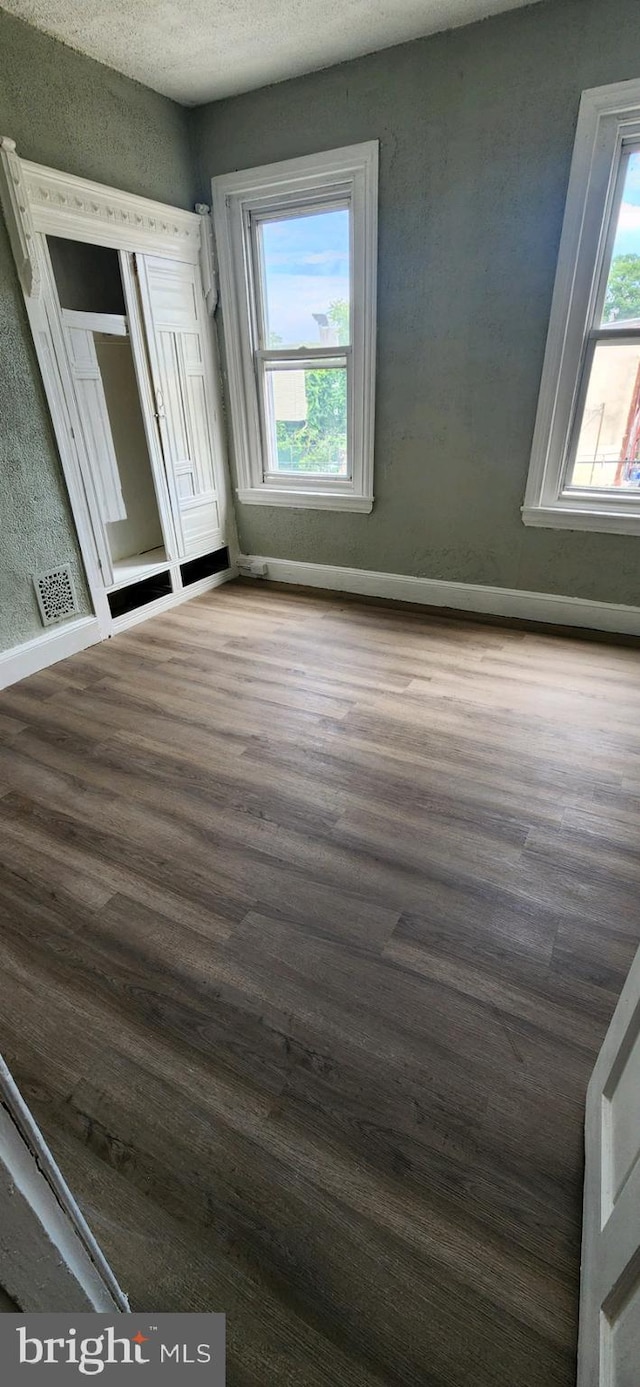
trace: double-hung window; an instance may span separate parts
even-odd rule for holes
[[[219,259],[222,311],[228,372],[238,496],[242,502],[369,511],[373,502],[373,443],[375,367],[377,189],[378,144],[373,142],[213,179],[214,220]]]
[[[563,229],[523,518],[528,525],[640,533],[640,80],[587,91],[582,98]]]

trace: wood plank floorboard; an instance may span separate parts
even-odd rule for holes
[[[639,940],[640,729],[637,718],[640,653],[621,647],[453,620],[330,597],[233,584],[97,646],[0,694],[0,1047],[135,1309],[227,1311],[230,1387],[570,1387],[574,1384],[581,1214],[583,1108],[587,1080]]]

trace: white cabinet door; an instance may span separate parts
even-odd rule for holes
[[[126,519],[126,510],[123,499],[120,478],[104,390],[92,331],[67,324],[63,313],[64,330],[69,350],[69,358],[75,386],[75,392],[92,476],[99,504],[101,519],[104,524]]]
[[[103,622],[108,618],[103,589],[113,583],[113,570],[96,487],[90,472],[68,350],[54,292],[50,263],[40,247],[45,237],[36,237],[36,252],[45,288],[40,298],[26,297],[25,302],[37,355],[75,517],[81,536],[81,546],[93,599],[99,619]]]
[[[181,556],[200,554],[224,544],[220,512],[219,461],[215,453],[219,432],[207,322],[199,268],[185,262],[138,254],[136,259],[158,418]]]
[[[590,1081],[587,1097],[585,1136],[586,1155],[578,1371],[578,1387],[637,1387],[640,1380],[640,950],[635,958]]]

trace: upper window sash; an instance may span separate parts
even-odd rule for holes
[[[239,500],[256,503],[301,505],[369,511],[373,501],[373,439],[376,301],[377,141],[213,179],[214,222],[220,263],[221,302],[228,366],[233,442]],[[268,322],[268,289],[264,258],[264,235],[269,223],[334,211],[348,211],[349,285],[348,341],[293,344],[272,341]],[[286,471],[274,456],[273,384],[286,371],[323,370],[344,371],[341,412],[346,408],[346,468],[344,445],[340,450],[341,472]]]
[[[309,216],[335,210],[346,210],[349,215],[349,272],[350,298],[349,302],[350,344],[353,330],[353,221],[350,192],[346,189],[344,196],[330,194],[319,201],[315,195],[305,199],[285,197],[267,209],[249,212],[245,222],[245,233],[251,249],[253,298],[251,321],[254,350],[267,350],[271,347],[267,340],[266,325],[268,313],[266,298],[266,274],[264,262],[262,230],[265,223]]]
[[[635,80],[584,92],[581,102],[564,219],[527,486],[522,514],[526,524],[568,528],[640,532],[640,493],[607,487],[586,489],[570,484],[593,355],[597,343],[612,344],[640,339],[640,322],[625,319],[617,323],[603,323],[603,309],[628,155],[640,147],[640,80]]]
[[[610,203],[605,209],[603,221],[603,234],[601,238],[601,252],[600,263],[596,270],[595,283],[596,283],[591,324],[592,331],[621,328],[626,320],[604,324],[604,310],[607,286],[612,263],[614,247],[629,165],[630,157],[640,151],[640,140],[626,137],[622,133],[615,155],[612,173]]]

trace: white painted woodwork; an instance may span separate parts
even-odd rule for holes
[[[0,1284],[23,1312],[128,1311],[128,1303],[4,1062],[0,1057]]]
[[[126,337],[128,333],[128,326],[126,316],[118,314],[88,312],[63,308],[61,315],[66,328],[74,327],[118,337]]]
[[[592,1075],[587,1096],[585,1132],[586,1169],[585,1176],[578,1374],[578,1387],[637,1387],[640,1361],[640,950],[635,958]]]
[[[489,614],[508,618],[628,634],[640,637],[640,607],[502,587],[442,580],[255,555],[245,555],[236,550],[237,571],[246,576],[263,576],[273,581],[411,603],[438,608]]]
[[[34,228],[24,178],[23,163],[17,155],[15,141],[5,136],[0,138],[0,165],[1,175],[0,190],[5,211],[10,242],[22,288],[26,296],[35,298],[39,296],[41,286],[39,266],[34,253]]]
[[[217,286],[209,216],[185,211],[19,159],[13,140],[0,137],[0,194],[52,420],[95,613],[0,654],[0,688],[71,653],[219,585],[236,574],[233,567],[184,588],[179,560],[235,542],[222,418],[221,382],[214,326],[210,316],[216,304]],[[129,559],[137,577],[156,570],[163,550],[171,576],[172,592],[137,611],[113,619],[106,594],[115,586],[122,586],[123,573],[114,574],[108,525],[123,527],[124,520],[104,521],[110,505],[119,506],[104,410],[87,335],[101,332],[130,343],[161,533],[144,535],[143,545],[153,545],[154,553],[123,554],[122,532],[113,551]],[[127,316],[61,309],[47,240],[48,235],[108,247],[118,252]],[[168,351],[166,367],[171,368],[171,348],[176,353],[171,386],[176,406],[174,444],[182,427],[185,447],[175,471],[169,449],[163,450],[155,392],[150,365]],[[151,265],[173,267],[174,315],[156,291],[163,276],[150,276],[145,316],[133,264],[136,252]],[[115,424],[110,433],[118,451]],[[95,446],[102,466],[95,467]],[[154,341],[157,322],[161,339]]]
[[[132,355],[152,476],[167,559],[177,559],[179,554],[174,511],[175,500],[170,487],[156,414],[155,400],[149,365],[149,354],[143,321],[139,287],[133,254],[120,250],[119,255],[120,271],[124,294]]]
[[[197,263],[200,255],[201,219],[196,213],[157,202],[57,170],[20,159],[25,207],[20,206],[19,216],[26,211],[36,232],[132,251],[143,250]]]
[[[155,396],[156,414],[160,429],[170,490],[172,495],[180,556],[202,553],[220,546],[222,541],[215,459],[215,442],[218,422],[212,393],[207,321],[202,284],[198,268],[188,263],[154,256],[137,255],[136,260]]]
[[[201,234],[200,265],[204,295],[208,314],[212,318],[218,303],[218,279],[212,221],[210,208],[207,204],[197,203],[195,207],[196,213],[201,217]]]
[[[41,633],[25,642],[0,652],[0,690],[83,650],[102,639],[102,628],[95,616],[84,616],[55,626],[43,629]]]
[[[101,518],[104,524],[126,520],[127,514],[122,493],[122,487],[101,372],[92,330],[83,327],[69,326],[65,322],[65,333],[79,413],[91,468],[97,492]]]
[[[127,557],[115,560],[113,565],[114,573],[114,589],[127,586],[155,573],[166,571],[170,567],[164,547],[160,547],[137,554],[132,553]]]
[[[38,298],[25,296],[26,307],[64,472],[92,599],[103,634],[108,634],[109,613],[104,589],[112,582],[111,559],[104,526],[100,518],[99,500],[89,463],[51,264],[44,235],[37,234],[35,238],[35,256],[41,280],[42,290]]]
[[[624,142],[640,139],[640,79],[635,79],[587,90],[582,94],[567,195],[527,484],[522,511],[523,522],[529,526],[587,531],[640,534],[640,506],[638,495],[621,488],[602,491],[566,487],[565,473],[571,454],[571,442],[581,379],[599,285],[608,243],[608,228],[614,204],[618,173]]]
[[[373,507],[377,266],[378,141],[373,141],[222,175],[212,179],[213,212],[220,276],[238,500],[246,504],[370,512]],[[272,466],[265,425],[268,407],[261,382],[265,345],[261,338],[253,217],[282,208],[290,213],[309,207],[311,198],[316,209],[339,202],[350,208],[351,236],[351,344],[341,351],[347,372],[349,476],[308,472],[280,473]],[[305,349],[304,360],[331,358],[330,347]],[[275,349],[270,357],[300,357],[300,352]]]
[[[126,518],[107,525],[108,540],[114,568],[117,560],[129,558],[163,546],[163,537],[133,360],[129,338],[94,332],[93,338],[107,407],[126,514]]]

